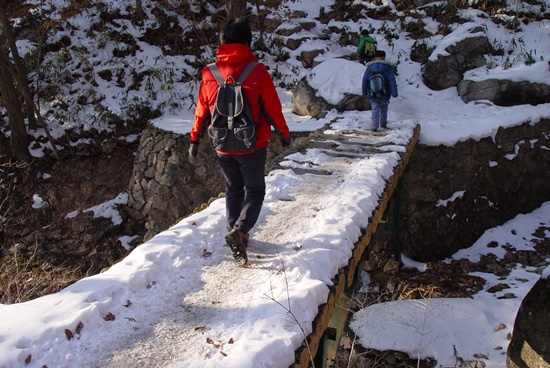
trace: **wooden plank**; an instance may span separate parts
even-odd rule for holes
[[[328,327],[335,330],[335,334],[334,339],[324,335],[324,339],[323,366],[328,367],[335,367],[336,359],[342,332],[346,324],[351,298],[346,291],[344,292],[333,309],[330,321]]]

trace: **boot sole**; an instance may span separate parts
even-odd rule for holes
[[[244,265],[248,263],[248,260],[245,245],[241,243],[239,232],[231,232],[225,236],[225,240],[227,244],[230,248],[232,252],[233,257],[239,264]]]

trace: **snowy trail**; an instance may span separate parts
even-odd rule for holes
[[[294,330],[296,323],[288,313],[292,308],[285,299],[286,291],[272,285],[275,279],[285,278],[284,269],[289,270],[293,257],[300,257],[300,249],[309,239],[303,237],[318,232],[315,228],[320,225],[315,219],[318,212],[322,211],[343,181],[351,165],[342,165],[339,159],[323,165],[323,169],[332,171],[334,175],[318,175],[306,174],[294,179],[295,187],[273,188],[270,193],[275,191],[279,197],[267,200],[257,225],[252,234],[248,249],[250,266],[246,268],[236,267],[226,247],[219,247],[223,239],[212,239],[214,243],[206,245],[213,255],[203,259],[202,271],[189,274],[182,270],[181,279],[201,280],[193,289],[192,282],[183,283],[186,287],[178,286],[178,279],[172,289],[169,285],[159,286],[158,303],[163,306],[159,321],[153,326],[147,326],[147,334],[137,334],[131,346],[121,346],[112,352],[112,356],[97,362],[96,367],[146,366],[209,366],[211,360],[232,359],[234,347],[246,354],[246,347],[239,349],[238,345],[241,334],[246,333],[251,338],[279,340],[276,329]],[[275,324],[266,326],[262,320],[266,308],[273,311]],[[266,366],[274,366],[279,358],[273,356],[274,362],[258,362]],[[302,338],[301,334],[294,333],[293,339],[297,341]],[[245,359],[254,360],[249,354]]]
[[[217,200],[205,210],[186,219],[138,247],[125,259],[102,274],[85,279],[61,292],[68,309],[67,328],[82,322],[84,326],[74,339],[67,341],[57,333],[44,332],[32,341],[20,342],[20,359],[33,351],[33,346],[50,346],[48,354],[34,357],[31,366],[142,367],[287,367],[294,363],[294,351],[300,346],[304,336],[310,333],[320,305],[326,302],[333,276],[348,262],[355,243],[376,207],[386,183],[399,161],[399,154],[413,134],[414,124],[407,124],[382,134],[352,131],[334,125],[324,138],[329,148],[314,148],[287,156],[281,164],[282,169],[273,170],[266,179],[268,187],[263,210],[248,247],[250,267],[237,267],[223,241],[225,233],[224,199]],[[105,283],[99,290],[89,291],[91,283]],[[120,280],[118,275],[129,275],[129,279]],[[106,322],[102,319],[109,315],[114,318]],[[13,321],[14,326],[22,321]]]

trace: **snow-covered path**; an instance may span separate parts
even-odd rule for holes
[[[414,124],[404,123],[383,134],[340,129],[336,122],[322,142],[312,142],[310,149],[287,156],[279,168],[267,176],[268,187],[264,208],[248,245],[250,267],[237,267],[223,241],[225,233],[224,199],[219,199],[203,211],[185,219],[136,248],[128,257],[105,272],[80,281],[59,293],[18,305],[0,306],[0,315],[9,315],[9,308],[27,308],[32,318],[51,321],[43,331],[27,331],[22,320],[15,318],[6,323],[0,345],[13,344],[20,353],[2,359],[0,366],[12,367],[32,356],[29,366],[144,367],[287,367],[294,363],[294,352],[310,332],[320,304],[326,303],[332,281],[339,268],[347,265],[353,249],[374,210],[385,187],[413,134]],[[69,329],[75,337],[69,341],[64,330]],[[59,308],[64,310],[64,321],[58,320]],[[361,121],[356,119],[358,129]]]
[[[202,267],[180,271],[183,287],[176,285],[165,289],[166,294],[159,297],[165,307],[158,323],[149,327],[150,331],[131,346],[115,349],[113,356],[98,362],[98,367],[119,367],[132,361],[136,365],[181,366],[287,367],[294,362],[294,350],[300,345],[305,333],[309,334],[319,305],[326,302],[332,277],[351,255],[351,247],[367,223],[355,224],[352,219],[346,219],[346,207],[352,203],[337,203],[346,196],[339,196],[339,190],[347,190],[362,170],[355,167],[366,165],[362,158],[357,159],[325,157],[316,153],[314,157],[297,153],[287,165],[333,173],[329,175],[308,174],[297,176],[288,170],[271,173],[268,182],[272,182],[264,210],[249,245],[250,268],[236,267],[226,248],[220,247],[222,240],[217,237],[204,244]],[[373,177],[371,191],[362,200],[367,211],[376,207],[382,187],[375,187],[380,178]],[[384,169],[382,175],[387,176],[395,162],[383,154],[373,160]],[[211,224],[211,214],[200,214],[182,222],[186,224],[193,223],[200,229],[203,223]],[[323,265],[331,265],[329,270],[320,268],[317,259],[307,253],[325,252],[327,258]],[[356,228],[352,239],[341,235],[340,221]],[[384,141],[383,136],[365,135],[353,139],[374,144]],[[179,234],[178,226],[158,236]],[[277,187],[280,175],[285,176],[286,187]],[[224,232],[221,228],[207,229],[201,231],[216,233]],[[343,234],[354,233],[349,227]],[[183,280],[200,280],[199,284]],[[256,347],[251,341],[260,341]],[[279,351],[288,351],[282,357]],[[218,222],[223,225],[224,221],[221,217]],[[335,257],[339,262],[330,262]]]

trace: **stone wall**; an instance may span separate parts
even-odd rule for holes
[[[431,261],[448,257],[460,249],[470,246],[488,229],[499,225],[522,213],[528,213],[550,199],[549,183],[550,177],[550,120],[544,120],[534,125],[527,123],[506,129],[499,129],[494,139],[469,140],[450,147],[444,146],[432,147],[417,145],[414,151],[404,178],[405,182],[403,197],[401,232],[401,243],[405,254],[418,261]]]
[[[149,124],[142,134],[134,164],[133,173],[129,186],[129,207],[132,211],[133,217],[144,219],[147,232],[144,241],[173,225],[180,219],[191,213],[198,206],[209,201],[211,197],[215,196],[223,191],[223,179],[218,169],[213,152],[206,141],[201,143],[196,164],[189,162],[187,154],[190,140],[188,135],[182,135],[158,129]]]

